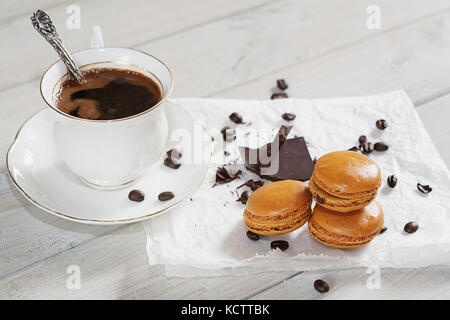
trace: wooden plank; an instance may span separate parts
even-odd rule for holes
[[[14,1],[4,1],[1,5],[2,10],[2,14],[0,18],[0,23],[6,22],[24,15],[30,16],[32,12],[38,9],[42,9],[47,10],[55,6],[68,2],[68,0],[16,0]]]

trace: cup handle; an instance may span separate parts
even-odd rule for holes
[[[92,29],[91,40],[91,48],[102,48],[104,47],[104,43],[103,38],[101,27],[98,25],[94,25]]]

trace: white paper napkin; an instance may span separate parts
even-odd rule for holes
[[[173,100],[206,126],[217,131],[226,125],[233,126],[227,117],[233,112],[239,112],[249,124],[237,125],[238,139],[225,147],[233,154],[225,159],[219,142],[221,138],[216,137],[215,161],[205,182],[191,199],[169,213],[143,222],[146,231],[148,261],[150,265],[160,264],[165,266],[167,275],[183,277],[230,275],[240,275],[271,270],[311,270],[375,265],[381,267],[406,268],[423,267],[433,265],[450,265],[450,174],[430,139],[406,93],[401,90],[389,93],[364,97],[313,100],[293,99],[281,99],[264,101],[199,99],[179,99]],[[316,242],[309,234],[306,225],[291,233],[279,236],[267,236],[257,241],[252,241],[247,238],[242,215],[245,206],[237,201],[236,188],[248,179],[259,178],[246,170],[242,164],[237,166],[244,172],[243,178],[214,188],[215,172],[222,162],[234,158],[242,163],[237,148],[242,145],[255,147],[271,141],[281,124],[287,124],[280,116],[285,112],[295,113],[297,118],[288,124],[294,125],[289,137],[296,135],[305,137],[312,157],[338,150],[345,150],[357,144],[358,137],[364,133],[371,142],[382,141],[390,146],[387,152],[374,152],[369,156],[378,163],[382,170],[383,184],[379,191],[377,199],[384,208],[386,232],[378,236],[365,247],[347,250],[328,248]],[[270,250],[270,241],[283,238],[291,244],[287,251]],[[419,224],[419,229],[414,235],[403,232],[404,225],[412,219]],[[399,178],[396,189],[387,188],[386,178],[393,173]],[[434,190],[426,195],[420,193],[415,186],[418,182],[430,185]],[[376,119],[386,119],[389,125],[385,131],[375,128]],[[260,140],[256,143],[249,140],[247,132],[252,130],[258,131]]]

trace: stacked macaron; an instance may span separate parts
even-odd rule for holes
[[[384,218],[382,208],[375,200],[378,189],[381,185],[381,174],[380,169],[376,163],[365,155],[351,151],[339,151],[326,154],[317,160],[309,185],[310,192],[316,203],[312,216],[308,224],[308,228],[314,239],[327,246],[341,248],[350,248],[362,246],[370,242],[380,231],[383,226]]]

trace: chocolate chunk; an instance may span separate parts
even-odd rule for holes
[[[181,165],[180,161],[177,159],[171,157],[167,157],[164,161],[164,165],[173,169],[178,169]]]
[[[169,191],[165,191],[167,192],[163,192],[158,195],[158,199],[161,201],[167,201],[173,198],[174,198],[174,194],[171,192]]]
[[[285,79],[278,79],[277,82],[277,87],[281,90],[285,90],[289,87],[288,86],[286,82]]]
[[[246,186],[250,188],[253,191],[255,191],[260,187],[264,185],[264,181],[260,180],[255,180],[252,179],[248,180],[243,184],[237,187],[237,189],[241,188],[242,186]]]
[[[232,128],[225,126],[221,131],[224,141],[229,142],[230,142],[236,139],[236,134],[235,129],[230,129]]]
[[[274,93],[271,95],[271,99],[277,99],[284,98],[288,98],[288,95],[285,93]]]
[[[292,113],[284,113],[282,116],[283,119],[287,121],[293,121],[296,117],[296,115]]]
[[[388,228],[384,226],[383,227],[380,231],[379,234],[381,234],[385,232],[385,230],[386,232]]]
[[[360,149],[356,146],[354,146],[349,149],[347,150],[350,151],[358,152],[359,150]]]
[[[169,150],[168,149],[167,153],[166,153],[169,158],[175,159],[179,160],[180,158],[181,160],[182,154],[178,149],[174,148]]]
[[[321,293],[325,293],[329,291],[329,287],[328,283],[320,279],[319,279],[314,282],[314,287],[317,291]]]
[[[365,135],[361,135],[358,140],[360,144],[363,144],[367,142],[367,137]]]
[[[237,124],[241,124],[243,123],[243,119],[241,115],[239,113],[235,112],[233,112],[229,117],[231,121],[232,121]]]
[[[383,142],[376,142],[374,145],[374,150],[377,151],[384,151],[388,150],[389,147]]]
[[[417,189],[421,192],[425,194],[431,193],[432,189],[429,185],[423,185],[419,183],[417,183]]]
[[[142,191],[138,190],[135,189],[135,190],[130,191],[128,196],[129,200],[137,202],[141,202],[145,199],[145,195]]]
[[[244,191],[244,193],[243,191],[237,201],[241,202],[242,204],[246,204],[250,195],[249,191]]]
[[[386,129],[388,125],[386,120],[382,119],[376,121],[376,127],[381,130],[382,130]]]
[[[286,139],[288,135],[292,128],[292,126],[283,126],[285,125],[281,126],[279,130],[277,135],[279,144],[279,147],[280,149]],[[274,142],[276,141],[275,139]]]
[[[364,154],[370,154],[374,149],[374,147],[372,143],[371,142],[367,142],[363,144],[361,144],[360,149]]]
[[[271,245],[271,249],[277,249],[277,248],[283,251],[287,250],[289,247],[289,243],[287,241],[283,240],[274,240],[276,241],[272,241],[270,245]]]
[[[260,236],[257,234],[250,231],[246,231],[248,232],[246,233],[248,238],[253,241],[256,241],[260,239]]]
[[[222,184],[227,183],[239,178],[242,173],[239,169],[236,173],[232,173],[228,171],[225,167],[219,167],[216,172],[216,182],[213,186],[213,187],[219,184]]]
[[[404,231],[408,233],[413,233],[417,231],[419,227],[419,226],[416,222],[412,221],[410,222],[408,222],[404,227]]]
[[[397,184],[397,177],[394,175],[390,175],[387,179],[387,183],[390,188],[395,188],[395,187]]]

